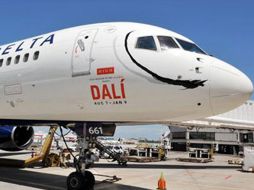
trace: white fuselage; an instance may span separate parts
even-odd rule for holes
[[[250,97],[253,87],[248,78],[237,69],[211,56],[184,50],[175,38],[194,43],[188,39],[176,33],[161,28],[148,25],[133,23],[103,23],[72,28],[43,35],[6,45],[0,47],[0,57],[3,61],[0,71],[0,119],[73,121],[137,122],[157,122],[178,121],[202,118],[224,112],[240,105]],[[137,39],[143,36],[153,36],[157,50],[141,49],[137,48]],[[168,36],[173,38],[179,47],[165,50],[161,48],[157,36]],[[28,54],[28,61],[24,60]]]

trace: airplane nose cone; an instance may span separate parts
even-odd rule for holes
[[[222,62],[218,62],[212,65],[211,73],[212,81],[211,79],[210,100],[211,104],[214,116],[215,115],[229,111],[241,105],[249,99],[253,91],[253,85],[249,78],[243,73],[229,64]]]

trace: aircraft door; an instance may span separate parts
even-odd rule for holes
[[[92,63],[94,59],[92,57],[92,52],[94,40],[98,30],[96,29],[89,29],[91,30],[86,30],[81,32],[76,40],[74,48],[72,63],[72,75],[73,77],[82,75],[86,75],[90,74],[91,63]]]

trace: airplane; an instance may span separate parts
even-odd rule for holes
[[[253,84],[246,75],[231,65],[207,53],[189,39],[170,30],[146,24],[126,22],[113,22],[85,25],[61,30],[0,46],[0,126],[0,148],[5,150],[16,151],[27,148],[32,142],[34,132],[31,126],[44,125],[57,125],[70,128],[77,133],[81,145],[79,158],[75,161],[76,172],[71,173],[67,179],[67,187],[72,190],[83,189],[92,189],[95,181],[93,174],[86,170],[86,162],[89,156],[90,142],[95,139],[89,137],[104,135],[113,131],[117,125],[125,124],[150,123],[173,123],[209,117],[228,111],[239,106],[249,99],[253,91]]]

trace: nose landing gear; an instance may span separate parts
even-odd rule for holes
[[[91,153],[89,149],[90,147],[89,139],[83,136],[79,138],[78,137],[79,151],[78,160],[75,156],[74,161],[74,165],[76,169],[76,172],[73,172],[68,176],[67,181],[67,189],[70,190],[93,190],[94,188],[95,182],[95,178],[93,174],[89,171],[85,170],[95,161],[91,158]]]
[[[118,161],[119,164],[125,166],[127,165],[127,161],[120,155],[109,150],[101,143],[97,139],[98,136],[104,136],[103,130],[104,131],[103,127],[101,123],[86,123],[82,124],[76,124],[74,130],[78,137],[78,144],[79,152],[78,159],[76,156],[74,159],[74,165],[77,171],[70,174],[67,179],[67,190],[93,190],[95,183],[95,177],[91,172],[86,170],[93,164],[96,159],[94,155],[90,150],[96,148],[109,154],[114,161]],[[105,127],[108,128],[110,127]]]

